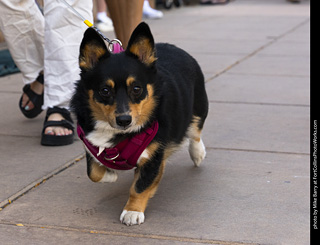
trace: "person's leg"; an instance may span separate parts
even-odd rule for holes
[[[44,97],[44,104],[43,109],[51,108],[56,106],[62,108],[68,108],[74,89],[74,84],[80,77],[80,71],[78,61],[80,43],[83,37],[86,27],[82,20],[60,1],[54,0],[44,0],[45,31],[44,69],[45,88]],[[68,0],[68,3],[74,7],[80,14],[90,21],[92,21],[92,0]],[[69,135],[71,131],[63,127],[47,127],[44,133],[51,135]],[[48,121],[60,121],[64,119],[62,115],[58,113],[54,113],[49,116]]]
[[[116,35],[118,39],[122,42],[124,48],[126,48],[130,37],[133,31],[137,25],[141,22],[142,18],[142,13],[144,0],[106,0],[106,1],[115,30]]]
[[[43,93],[43,85],[35,81],[39,74],[43,69],[43,59],[44,51],[43,53],[44,39],[44,18],[34,0],[0,0],[0,27],[5,37],[6,43],[15,62],[22,74],[23,81],[25,84],[29,84],[32,91],[39,95]],[[28,111],[34,108],[33,104],[25,93],[24,93],[22,97],[21,107]]]
[[[0,0],[0,28],[2,31],[11,54],[17,66],[20,70],[22,74],[24,83],[29,84],[33,82],[43,68],[43,56],[44,34],[44,18],[34,0]]]
[[[112,21],[107,15],[107,7],[105,1],[106,0],[95,0],[96,6],[97,6],[96,21],[96,25],[101,31],[105,32],[112,31],[114,30]]]
[[[107,9],[107,6],[104,0],[94,0],[96,1],[97,11],[97,15],[100,13],[106,13]]]

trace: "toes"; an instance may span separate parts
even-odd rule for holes
[[[72,130],[68,129],[65,129],[65,135],[69,135],[72,134]]]
[[[48,135],[65,136],[70,135],[74,132],[73,131],[67,128],[66,128],[59,126],[53,126],[51,127],[47,127],[44,133]],[[65,119],[58,113],[53,113],[48,117],[48,121],[60,121]]]
[[[49,135],[54,135],[53,129],[51,127],[47,127],[44,132],[44,134]]]
[[[60,136],[64,136],[65,135],[64,128],[58,127],[57,126],[54,130],[56,131],[56,135]]]
[[[62,127],[48,127],[46,128],[44,133],[48,135],[52,135],[63,136],[72,134],[72,130],[67,129]]]
[[[22,98],[21,107],[25,109],[26,111],[31,110],[35,107],[34,106],[32,102],[31,102],[26,94],[23,94]]]
[[[34,106],[32,103],[28,103],[28,105],[27,105],[23,108],[27,111],[31,110],[35,107]]]

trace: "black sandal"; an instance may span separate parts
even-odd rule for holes
[[[47,112],[42,133],[41,144],[47,146],[59,146],[72,144],[74,139],[74,133],[73,120],[72,120],[70,112],[66,109],[57,107],[53,107],[48,109]],[[72,130],[72,134],[68,135],[64,135],[60,136],[56,135],[49,135],[44,133],[46,128],[49,127],[58,127],[56,126],[66,128]],[[48,117],[53,113],[57,113],[63,116],[65,120],[57,121],[48,121]]]
[[[221,1],[220,3],[220,1],[214,2],[211,1],[213,0],[209,0],[207,1],[201,1],[200,4],[203,5],[224,5],[228,4],[230,0]]]
[[[40,114],[42,112],[43,98],[43,93],[40,95],[34,92],[31,88],[30,84],[28,84],[23,87],[23,92],[27,95],[29,99],[27,103],[32,102],[34,106],[34,108],[30,110],[26,110],[21,106],[22,102],[22,95],[19,102],[19,107],[22,113],[28,118],[33,118]],[[44,80],[43,75],[41,72],[38,77],[37,76],[36,81],[42,84],[44,84]]]

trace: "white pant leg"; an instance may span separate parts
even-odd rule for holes
[[[74,13],[60,0],[45,0],[44,3],[45,29],[45,41],[44,64],[44,77],[45,83],[44,104],[43,109],[50,107],[56,106],[68,108],[69,102],[72,96],[74,89],[74,84],[80,77],[80,73],[78,61],[80,44],[82,40],[84,32],[87,27],[79,17]],[[92,0],[66,0],[71,5],[83,16],[90,21],[92,21]]]
[[[38,7],[35,3],[35,0],[0,0],[0,28],[4,35],[9,49],[12,56],[23,77],[23,82],[26,84],[33,82],[43,68],[44,46],[44,18]]]

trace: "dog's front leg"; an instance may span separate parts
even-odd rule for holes
[[[113,170],[108,168],[101,164],[93,157],[87,152],[86,151],[87,169],[87,173],[89,178],[94,182],[114,182],[116,181],[118,177],[117,173]]]
[[[161,158],[156,157],[151,159],[141,166],[136,169],[134,181],[130,189],[130,196],[124,209],[120,217],[120,221],[125,224],[129,226],[130,225],[142,224],[145,219],[144,212],[146,208],[149,199],[153,197],[157,189],[164,171],[165,161]]]

